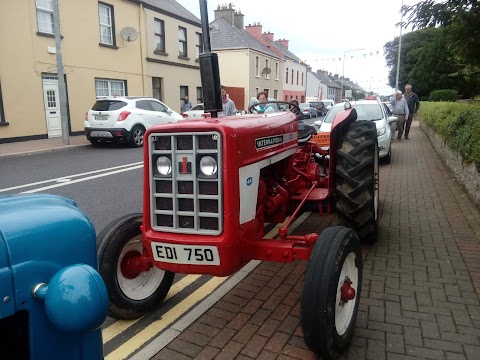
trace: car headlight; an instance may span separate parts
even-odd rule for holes
[[[211,156],[203,156],[200,161],[200,170],[204,176],[212,176],[216,174],[218,169],[217,165],[217,161]]]
[[[386,132],[386,128],[381,128],[383,129],[377,129],[377,136],[381,136],[385,134]]]
[[[171,161],[168,157],[164,156],[161,156],[157,159],[156,164],[157,170],[159,174],[163,176],[167,176],[171,174],[172,170],[172,165]]]

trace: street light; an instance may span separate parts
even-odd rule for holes
[[[396,84],[395,91],[399,90],[399,78],[400,60],[401,48],[402,38],[403,18],[403,13],[401,10],[400,34],[399,38],[398,53],[397,67],[396,76]],[[402,9],[403,7],[403,0],[402,1]]]
[[[343,94],[343,89],[344,75],[345,57],[345,56],[347,52],[352,52],[357,51],[364,50],[364,48],[359,48],[361,49],[356,49],[344,51],[343,60],[342,76],[341,87],[341,95],[342,99],[341,99],[342,101],[344,97]]]

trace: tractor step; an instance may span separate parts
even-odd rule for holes
[[[316,188],[311,192],[307,198],[307,201],[320,201],[324,200],[328,198],[328,189],[324,188]],[[298,191],[292,196],[292,200],[295,200],[300,201],[304,199],[306,195],[309,191],[309,189],[303,189]]]

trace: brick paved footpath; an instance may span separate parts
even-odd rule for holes
[[[381,215],[379,240],[368,250],[364,264],[363,291],[353,340],[348,352],[341,359],[402,360],[425,359],[456,360],[480,360],[480,214],[435,153],[417,121],[413,123],[410,139],[393,143],[392,165],[382,165],[380,177]],[[152,358],[156,360],[199,359],[315,359],[304,344],[300,326],[300,298],[303,284],[302,278],[306,265],[306,261],[298,261],[291,264],[263,263],[259,266],[179,336]],[[336,224],[335,214],[322,218],[314,213],[296,233],[321,232],[325,227]]]

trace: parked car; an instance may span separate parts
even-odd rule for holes
[[[398,118],[389,116],[382,104],[376,100],[362,100],[350,102],[352,106],[357,112],[357,120],[375,121],[377,132],[379,152],[379,157],[387,163],[391,163],[391,146],[392,134],[390,124],[398,119]],[[314,122],[319,128],[318,133],[325,132],[330,132],[333,121],[338,112],[344,109],[345,103],[341,103],[335,104],[327,114],[323,121]]]
[[[330,99],[324,99],[322,100],[321,100],[324,104],[328,112],[328,110],[331,110],[329,109],[335,105],[335,104],[334,100]]]
[[[204,105],[203,103],[199,103],[191,108],[191,109],[182,113],[182,116],[185,118],[201,118],[204,113]]]
[[[110,142],[127,143],[135,147],[143,147],[144,135],[147,129],[158,124],[176,122],[184,118],[182,116],[157,99],[145,97],[129,97],[111,97],[99,98],[85,116],[84,128],[86,137],[93,145],[98,146]]]
[[[317,116],[324,116],[327,112],[328,111],[325,104],[324,105],[323,101],[311,101],[310,104],[316,108],[317,112]]]
[[[309,103],[302,103],[298,105],[300,106],[299,107],[305,118],[306,117],[310,118],[314,117],[317,117],[317,110],[314,106]]]

